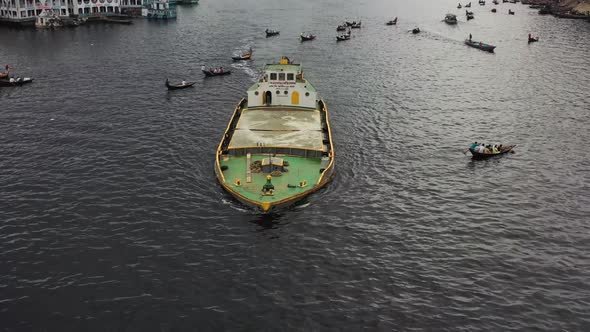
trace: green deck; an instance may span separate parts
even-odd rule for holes
[[[308,158],[288,156],[278,156],[290,164],[286,167],[288,171],[277,177],[272,177],[272,183],[275,188],[273,196],[266,196],[262,195],[262,188],[266,181],[266,173],[251,173],[251,183],[246,182],[247,163],[246,156],[235,157],[230,155],[227,160],[221,160],[220,165],[228,166],[228,169],[223,172],[225,179],[227,185],[240,194],[251,200],[262,202],[276,202],[311,189],[318,182],[320,175],[320,158]],[[253,155],[251,157],[251,162],[268,158],[268,155]],[[299,183],[304,180],[308,183],[306,187],[299,187]],[[235,183],[236,179],[240,179],[241,185],[236,187]],[[288,188],[287,184],[296,185],[296,188]]]

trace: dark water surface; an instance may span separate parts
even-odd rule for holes
[[[585,147],[590,141],[590,23],[541,16],[521,5],[499,4],[497,15],[473,1],[476,19],[467,23],[456,1],[346,1],[202,0],[198,6],[180,8],[177,22],[161,23],[137,20],[133,26],[93,25],[61,31],[0,30],[0,64],[10,63],[18,74],[36,77],[33,85],[0,90],[0,329],[4,331],[73,331],[368,330],[505,331],[509,330],[590,331],[590,150]],[[213,175],[214,152],[235,106],[266,62],[277,61],[284,54],[303,64],[307,77],[328,102],[336,150],[336,177],[332,183],[295,208],[264,217],[239,205],[220,188]],[[518,145],[514,154],[487,161],[473,161],[462,153],[473,140]],[[336,44],[336,25],[345,18],[361,17],[364,27],[349,41]],[[203,80],[201,64],[231,66],[233,75]],[[498,45],[495,55],[466,47],[461,42],[471,32],[474,39]],[[169,92],[163,86],[165,77],[198,81],[193,89]],[[252,46],[255,61],[233,64],[228,60],[233,52]],[[304,29],[318,34],[318,40],[301,44],[296,37]],[[447,12],[459,14],[459,25],[449,26],[441,22]],[[268,27],[282,30],[279,37],[266,39],[262,31]],[[541,42],[527,45],[527,33],[541,36]],[[399,16],[399,26],[384,26],[386,20]],[[424,31],[417,36],[407,32],[417,25]],[[507,16],[508,7],[516,10],[516,16]]]

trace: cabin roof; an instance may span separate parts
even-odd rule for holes
[[[299,72],[301,69],[301,65],[297,64],[267,64],[265,70],[268,71],[280,71]]]

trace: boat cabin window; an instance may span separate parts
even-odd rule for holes
[[[277,74],[275,73],[270,73],[270,78],[271,82],[273,80],[277,80]]]
[[[285,73],[279,73],[278,78],[280,81],[284,81],[285,79]]]
[[[293,81],[294,79],[294,74],[292,73],[288,73],[287,76],[287,80],[289,81]]]

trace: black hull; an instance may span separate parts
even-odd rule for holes
[[[493,53],[496,46],[491,45],[482,43],[480,46],[479,42],[474,42],[467,40],[465,40],[465,44],[471,47],[475,48],[492,53]]]
[[[301,36],[301,41],[310,41],[315,39],[315,36],[311,37],[307,37]]]
[[[266,32],[266,37],[270,37],[275,36],[280,34],[280,32]]]
[[[188,82],[184,85],[181,84],[177,85],[167,83],[166,86],[168,89],[169,90],[176,90],[188,88],[193,86],[196,82]]]
[[[1,79],[0,80],[0,87],[4,87],[21,86],[33,82],[33,79],[10,82],[9,80]]]
[[[204,73],[206,77],[219,76],[221,76],[231,74],[231,71],[224,71],[221,73],[212,73],[209,71],[203,70],[202,72]]]
[[[249,57],[232,57],[233,60],[236,61],[250,60],[251,58],[251,56],[247,56]]]

